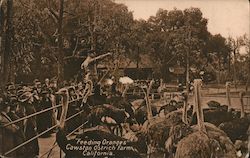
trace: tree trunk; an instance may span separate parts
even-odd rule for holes
[[[6,26],[7,27],[6,31],[5,40],[4,57],[3,69],[4,77],[4,83],[6,83],[10,81],[10,74],[15,72],[11,72],[11,63],[10,65],[11,60],[11,56],[12,56],[11,52],[12,40],[11,40],[13,28],[12,21],[12,16],[13,0],[7,0],[7,5]]]
[[[96,34],[97,18],[98,12],[97,8],[98,10],[97,4],[98,6],[98,2],[96,1],[92,2],[89,3],[93,3],[94,10],[93,11],[93,19],[91,18],[91,14],[89,15],[88,19],[90,23],[89,24],[90,39],[91,45],[91,52],[97,53],[96,52],[97,38]],[[94,70],[93,74],[97,74],[97,65],[95,61],[94,66]]]
[[[59,16],[58,23],[58,71],[57,73],[59,82],[62,82],[64,78],[64,60],[63,43],[62,30],[63,20],[64,4],[64,0],[59,0],[60,2]]]
[[[41,62],[42,58],[41,60],[41,49],[40,45],[36,45],[38,46],[35,46],[35,55],[34,53],[35,61],[35,77],[39,79],[40,80],[42,80],[42,76],[45,75],[40,73],[42,72],[41,67],[42,63]]]
[[[0,6],[0,58],[1,56],[0,61],[0,75],[3,76],[4,76],[3,73],[3,47],[2,49],[3,44],[3,40],[2,36],[3,36],[4,20],[4,13],[1,3]],[[3,83],[3,80],[0,80],[0,87]]]
[[[228,77],[231,73],[231,52],[229,52],[228,55]]]
[[[236,87],[237,72],[236,74],[236,50],[235,48],[233,52],[234,56],[234,60],[233,65],[234,63],[233,67],[234,71],[233,76],[233,80]]]
[[[218,68],[219,66],[218,75],[218,84],[222,83],[221,82],[221,59],[220,54],[218,58],[219,58],[218,61],[219,59],[218,63],[219,61],[218,65],[219,64]]]
[[[139,68],[140,54],[140,49],[138,44],[137,46],[137,53],[136,66],[137,70]]]

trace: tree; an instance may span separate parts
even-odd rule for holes
[[[94,4],[93,1],[84,1],[79,4],[79,9],[75,9],[72,14],[77,15],[78,22],[77,24],[77,29],[75,29],[73,36],[80,41],[77,47],[77,54],[83,56],[92,51],[96,52],[97,55],[109,52],[113,52],[113,62],[107,62],[108,66],[113,68],[116,66],[112,63],[117,63],[117,65],[124,56],[128,56],[128,54],[132,54],[132,50],[131,39],[132,34],[131,28],[133,25],[133,16],[131,12],[129,12],[126,6],[122,4],[117,4],[109,0],[99,1],[101,0],[96,0]],[[65,25],[71,25],[75,22],[71,20]]]
[[[12,23],[13,15],[13,0],[8,0],[7,3],[6,20],[6,28],[5,37],[4,54],[4,64],[3,68],[4,76],[4,83],[8,82],[9,81],[13,81],[13,76],[11,72],[12,68],[13,70],[12,61],[12,57],[11,59],[12,54],[12,50],[11,50],[13,38],[13,21]]]
[[[233,80],[236,85],[236,83],[238,74],[237,73],[236,66],[237,68],[237,56],[239,56],[240,49],[243,45],[243,41],[242,37],[238,37],[235,39],[234,39],[231,37],[228,38],[228,42],[230,49],[230,50],[233,54]]]
[[[213,64],[214,69],[212,70],[206,70],[211,72],[209,73],[216,73],[217,76],[216,76],[218,83],[222,83],[221,82],[224,76],[224,81],[229,79],[227,74],[230,74],[230,64],[227,63],[230,63],[230,49],[226,41],[226,38],[223,37],[219,34],[215,34],[217,35],[210,35],[205,47],[206,55],[206,57],[211,65],[212,66]],[[229,69],[229,73],[223,75],[223,72],[226,72],[227,68]],[[213,71],[216,70],[218,71]]]
[[[247,74],[248,78],[247,76],[246,89],[247,92],[250,81],[250,43],[249,36],[248,38],[245,34],[243,37],[244,41],[244,43],[246,47],[245,50],[246,48],[247,63],[247,69],[248,69]]]
[[[156,16],[150,17],[149,21],[151,33],[148,37],[148,45],[151,49],[152,55],[160,64],[160,71],[164,73],[162,74],[165,79],[169,76],[168,67],[175,65],[178,61],[182,66],[186,67],[188,60],[195,66],[202,63],[200,60],[196,60],[198,56],[199,58],[203,55],[201,51],[204,46],[204,42],[208,39],[207,20],[202,17],[202,12],[197,8],[190,8],[183,11],[175,9],[170,11],[165,10],[161,9],[157,12]]]

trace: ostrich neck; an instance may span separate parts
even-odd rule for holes
[[[153,116],[151,104],[151,102],[149,98],[149,95],[153,85],[154,81],[155,80],[151,80],[146,92],[145,98],[146,100],[147,110],[148,116],[147,116],[149,121],[150,120],[151,120]]]
[[[230,93],[230,89],[229,85],[226,85],[226,94],[228,105],[229,108],[227,109],[231,108],[231,100]]]
[[[243,98],[244,95],[241,91],[240,95],[240,99],[241,109],[241,118],[244,118],[245,116],[245,112]]]
[[[62,129],[64,129],[65,125],[66,115],[67,117],[68,105],[68,100],[69,96],[67,95],[65,96],[63,96],[62,99],[62,105],[63,103],[62,107],[62,111],[60,119],[59,127]]]
[[[198,128],[199,126],[199,131],[201,131],[205,133],[206,133],[206,131],[204,123],[204,118],[203,111],[201,107],[201,103],[200,92],[201,83],[199,81],[195,81],[197,82],[195,85],[195,100],[196,108],[197,118]]]
[[[151,103],[150,102],[148,94],[145,96],[147,109],[147,114],[148,120],[151,120],[153,116],[152,111]]]
[[[187,101],[185,98],[184,103],[182,117],[182,121],[186,124],[188,124],[187,117],[187,104],[188,106]]]

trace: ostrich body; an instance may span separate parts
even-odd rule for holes
[[[217,108],[203,109],[204,117],[204,121],[207,122],[214,124],[215,126],[219,126],[221,123],[230,121],[235,119],[236,117],[237,119],[237,115],[233,112],[231,111],[227,111],[227,109],[222,107],[219,107]],[[191,124],[193,124],[191,125],[197,124],[197,119],[195,116],[194,119],[193,119]],[[196,112],[194,115],[196,116]]]
[[[135,110],[135,118],[137,122],[141,125],[143,125],[146,121],[148,119],[147,117],[148,113],[147,115],[147,109],[146,102],[144,102],[139,108]],[[158,114],[157,109],[155,106],[152,106],[152,115],[155,116]]]
[[[169,104],[162,106],[159,111],[160,118],[161,117],[163,117],[169,113],[173,111],[177,110],[177,107],[173,105]]]
[[[108,117],[112,118],[115,122],[115,124],[120,124],[125,122],[130,116],[124,109],[120,109],[108,104],[103,104],[105,105],[99,105],[92,108],[90,113],[88,117],[89,118],[89,122],[93,125],[91,126],[100,125],[102,123],[103,119],[103,117]]]
[[[235,140],[239,140],[246,141],[248,138],[248,134],[247,134],[248,129],[250,126],[250,120],[249,116],[246,116],[245,113],[243,101],[244,92],[242,92],[238,95],[240,96],[241,108],[241,116],[240,118],[236,118],[231,120],[229,120],[220,124],[219,127],[221,129],[228,135],[233,142],[237,141]]]
[[[182,118],[183,109],[179,109],[169,113],[164,117],[153,117],[150,121],[146,121],[143,126],[143,130],[145,137],[148,137],[148,139],[150,147],[151,152],[153,155],[157,153],[157,154],[161,153],[166,155],[164,156],[170,156],[171,153],[175,152],[175,148],[176,148],[174,144],[180,139],[181,139],[192,132],[191,130],[192,130],[188,124],[183,123]]]

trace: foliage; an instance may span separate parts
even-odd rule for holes
[[[201,63],[201,60],[197,60],[197,56],[198,58],[202,57],[201,51],[208,37],[207,24],[207,20],[202,17],[202,12],[197,8],[190,8],[183,11],[175,9],[170,11],[165,10],[161,9],[157,12],[156,16],[152,16],[148,21],[152,30],[150,34],[147,39],[148,45],[151,49],[152,54],[161,65],[160,71],[164,73],[163,76],[164,77],[168,76],[169,72],[168,72],[167,68],[178,63],[183,67],[186,65],[187,53],[190,53],[188,58],[195,67]]]
[[[125,66],[121,64],[125,58],[129,58],[134,62],[141,62],[140,54],[145,54],[150,55],[152,60],[156,63],[153,67],[157,76],[165,79],[170,80],[170,75],[169,68],[179,63],[181,67],[186,67],[187,59],[191,62],[190,66],[195,69],[197,73],[202,70],[215,74],[226,71],[230,75],[232,65],[237,70],[242,66],[246,67],[245,72],[247,71],[247,61],[249,61],[249,51],[244,57],[239,53],[242,46],[249,47],[249,38],[245,36],[236,39],[230,38],[226,39],[219,34],[215,35],[211,35],[207,29],[207,19],[203,17],[202,12],[197,8],[190,8],[183,10],[174,9],[170,10],[159,9],[155,16],[151,16],[147,21],[143,20],[134,20],[133,15],[124,4],[118,4],[110,0],[65,0],[63,18],[63,52],[66,77],[71,77],[79,72],[81,62],[88,52],[93,51],[99,54],[110,52],[114,53],[112,58],[103,62],[111,69]],[[59,0],[20,0],[14,2],[14,6],[13,26],[14,30],[12,40],[12,60],[15,68],[12,73],[16,73],[17,77],[26,76],[30,79],[56,76],[59,62],[58,61],[58,36]],[[5,14],[1,14],[1,27],[4,27]],[[1,8],[1,12],[6,12],[6,9]],[[226,80],[231,77],[226,75]],[[241,73],[239,70],[239,74],[243,74],[243,69]],[[46,72],[41,74],[40,72]]]

